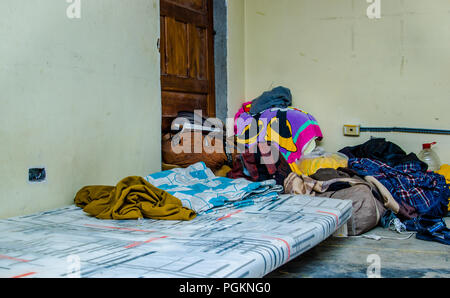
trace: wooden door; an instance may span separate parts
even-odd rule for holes
[[[162,109],[162,128],[163,132],[167,131],[179,111],[187,111],[202,110],[203,117],[215,117],[214,57],[213,22],[212,0],[160,0],[160,12],[161,32],[160,43],[161,65]]]

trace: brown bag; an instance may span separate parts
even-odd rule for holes
[[[193,164],[200,162],[204,162],[208,168],[214,171],[219,169],[228,162],[227,156],[224,149],[223,140],[205,134],[201,131],[188,130],[177,134],[167,134],[163,136],[162,143],[162,155],[164,163],[185,168]]]
[[[329,191],[322,194],[318,194],[317,196],[346,200],[351,200],[353,208],[352,211],[352,216],[347,223],[348,233],[349,236],[355,236],[363,234],[371,230],[377,226],[380,221],[383,214],[386,210],[382,203],[376,199],[372,192],[371,186],[367,183],[361,182],[350,187],[342,189],[338,191]]]
[[[374,195],[372,185],[366,181],[358,177],[344,177],[336,178],[324,181],[320,181],[304,175],[300,176],[292,172],[285,180],[284,184],[286,193],[295,194],[300,194],[331,198],[352,201],[352,216],[347,223],[348,233],[349,237],[363,234],[377,226],[380,221],[382,216],[386,209],[383,205]],[[347,185],[334,190],[331,190],[336,186],[336,182]],[[338,174],[339,172],[333,170]]]

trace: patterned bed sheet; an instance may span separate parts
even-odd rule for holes
[[[189,222],[175,221],[160,221],[148,219],[129,221],[100,220],[89,216],[76,206],[71,206],[37,214],[0,220],[0,277],[36,277],[65,278],[69,277],[98,278],[260,278],[315,246],[330,236],[350,219],[352,211],[352,201],[304,196],[282,195],[279,200],[259,204],[239,209],[225,211],[218,214],[202,215]]]

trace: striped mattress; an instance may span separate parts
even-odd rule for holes
[[[147,219],[131,221],[100,220],[89,216],[76,206],[71,206],[37,214],[0,220],[0,277],[39,277],[129,278],[260,278],[307,251],[329,237],[350,219],[352,210],[352,201],[304,196],[282,195],[279,200],[261,203],[256,205],[209,215],[202,215],[189,222],[175,221],[162,221]]]

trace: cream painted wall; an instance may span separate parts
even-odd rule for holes
[[[227,53],[228,89],[228,117],[233,118],[245,98],[245,16],[245,0],[227,0],[227,16],[228,36],[227,44],[228,46]]]
[[[99,184],[114,185],[121,179],[131,175],[144,175],[160,170],[160,114],[159,54],[156,45],[159,34],[159,0],[107,0],[81,1],[81,19],[68,19],[66,15],[67,2],[58,0],[1,0],[0,5],[0,183],[0,218],[23,215],[71,204],[76,193],[82,186]],[[48,182],[34,185],[28,183],[28,167],[47,166]]]
[[[370,136],[385,137],[401,146],[405,151],[419,153],[423,142],[437,141],[439,145],[435,149],[443,162],[450,163],[450,136],[421,135],[389,133],[383,134],[364,134],[359,138],[344,137],[342,131],[344,124],[360,124],[364,126],[390,126],[420,128],[450,129],[450,0],[381,0],[381,19],[371,20],[365,14],[369,4],[364,0],[245,0],[245,26],[237,36],[245,35],[245,94],[247,99],[252,99],[271,88],[280,85],[290,88],[293,94],[295,106],[311,113],[318,119],[325,136],[321,145],[330,151],[340,150],[343,146],[360,144],[368,140]]]

